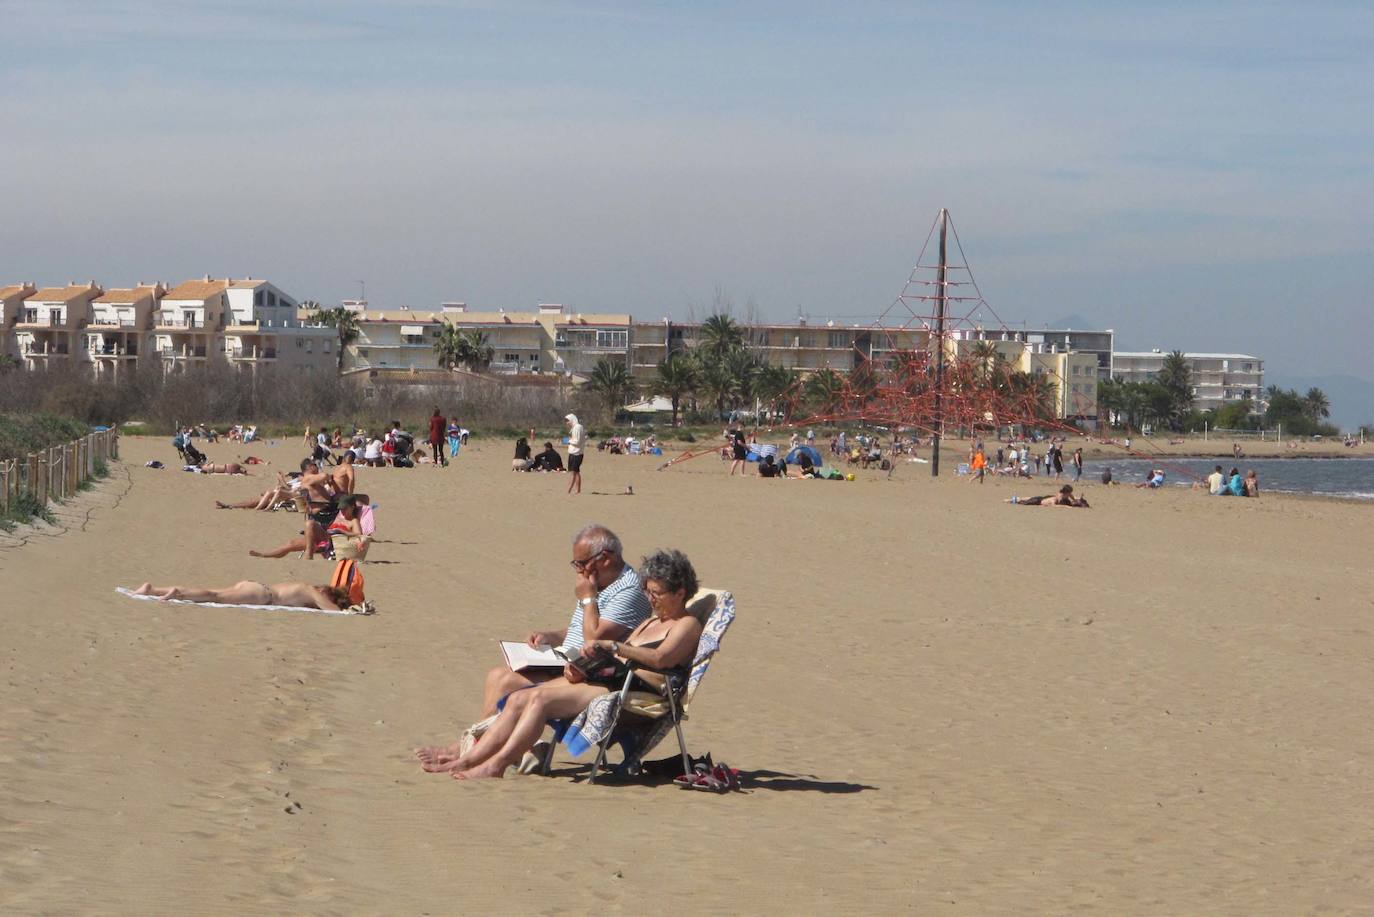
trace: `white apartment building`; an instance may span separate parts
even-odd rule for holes
[[[230,280],[225,291],[227,309],[223,339],[224,357],[232,364],[255,371],[261,366],[273,365],[289,368],[333,368],[337,358],[336,349],[337,333],[333,328],[309,324],[300,315],[297,301],[268,281],[249,278],[241,280]]]
[[[1253,355],[1233,353],[1183,353],[1189,366],[1194,398],[1194,407],[1198,410],[1214,410],[1228,403],[1249,399],[1258,405],[1263,397],[1263,360]],[[1125,381],[1141,382],[1157,378],[1167,353],[1159,349],[1146,352],[1116,352],[1113,357],[1113,375]]]
[[[15,327],[23,313],[23,303],[38,291],[33,282],[0,286],[0,355],[20,360],[20,351],[15,334]]]
[[[151,285],[140,284],[130,288],[109,289],[91,302],[91,314],[86,330],[85,358],[90,362],[99,378],[115,378],[134,369],[149,345],[155,314],[166,288],[159,283]]]
[[[50,287],[37,290],[20,304],[14,329],[17,348],[24,365],[27,369],[41,369],[84,359],[85,351],[77,334],[88,324],[91,311],[91,301],[105,292],[92,281],[86,285],[71,284],[65,287]]]

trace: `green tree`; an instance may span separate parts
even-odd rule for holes
[[[439,363],[442,368],[451,369],[456,366],[462,366],[476,372],[484,371],[494,358],[494,349],[488,342],[487,336],[479,331],[462,329],[447,320],[444,320],[433,345]]]
[[[728,315],[718,313],[710,316],[702,323],[698,337],[698,349],[709,357],[719,359],[723,358],[732,351],[743,349],[745,344],[745,333],[743,328]]]
[[[682,398],[687,398],[695,393],[700,383],[699,370],[696,361],[689,355],[680,352],[668,354],[668,358],[658,364],[656,375],[651,384],[651,390],[654,394],[669,397],[672,407],[672,426],[677,427]]]
[[[841,396],[844,388],[844,380],[835,370],[827,368],[818,371],[808,378],[805,387],[805,393],[809,402],[823,411],[834,406]]]
[[[1156,417],[1156,421],[1164,424],[1175,430],[1181,430],[1183,421],[1192,410],[1193,398],[1191,372],[1190,365],[1182,352],[1176,350],[1166,355],[1156,381],[1168,398],[1164,399],[1152,395],[1151,402],[1163,411]]]
[[[795,374],[786,367],[764,364],[759,369],[754,381],[755,396],[761,401],[767,404],[771,413],[778,413],[779,402],[794,389],[796,382]]]
[[[326,308],[316,308],[309,316],[310,322],[335,328],[338,338],[336,360],[337,371],[342,372],[345,349],[360,338],[361,331],[357,313],[344,307]],[[303,308],[319,307],[319,304],[312,301],[305,301]]]
[[[1323,419],[1330,416],[1330,403],[1328,398],[1320,388],[1311,387],[1303,398],[1304,406],[1304,411],[1307,417],[1315,423],[1319,423]]]
[[[589,390],[598,394],[604,401],[613,420],[619,408],[623,406],[636,387],[627,367],[621,362],[603,358],[597,361],[589,375],[587,386]]]

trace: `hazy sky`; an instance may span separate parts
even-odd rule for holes
[[[1337,3],[839,3],[280,2],[0,0],[0,29],[9,37],[0,60],[0,201],[0,281],[95,279],[107,285],[212,274],[267,276],[296,296],[330,302],[357,295],[360,278],[374,306],[431,307],[443,300],[525,309],[542,300],[651,318],[704,310],[718,286],[765,318],[870,321],[900,290],[939,207],[949,207],[986,299],[1007,323],[1080,316],[1093,326],[1117,328],[1119,347],[1254,351],[1278,374],[1348,373],[1374,379],[1369,357],[1374,260],[1374,4]]]

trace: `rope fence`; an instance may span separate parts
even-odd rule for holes
[[[0,461],[0,515],[6,515],[23,496],[28,495],[44,503],[66,500],[76,493],[82,483],[94,476],[97,462],[118,460],[118,430],[96,431],[72,442],[39,450],[19,458]]]

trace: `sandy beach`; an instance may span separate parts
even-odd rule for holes
[[[1026,509],[1002,500],[1051,490],[1044,481],[930,479],[927,465],[858,473],[855,483],[731,479],[713,456],[657,472],[654,457],[590,455],[581,498],[566,497],[564,476],[510,474],[508,443],[477,443],[447,470],[360,469],[358,488],[378,502],[379,539],[365,567],[375,618],[166,606],[119,597],[115,585],[326,579],[325,561],[250,559],[247,549],[277,546],[300,530],[298,514],[213,510],[213,501],[252,497],[301,457],[300,443],[205,446],[214,462],[254,453],[271,461],[244,479],[141,467],[175,455],[165,438],[124,439],[123,458],[78,526],[0,547],[4,686],[0,708],[0,911],[11,914],[231,914],[686,913],[1360,913],[1374,900],[1374,738],[1365,725],[1374,697],[1369,505],[1267,495],[1258,500],[1211,500],[1189,491],[1083,486],[1093,510]],[[453,736],[478,715],[483,673],[500,659],[495,642],[566,623],[573,604],[569,537],[590,520],[615,528],[633,560],[657,546],[686,550],[705,584],[735,592],[739,614],[685,727],[690,748],[742,769],[747,792],[718,797],[665,785],[586,785],[561,755],[552,776],[463,783],[421,772],[412,747]]]

